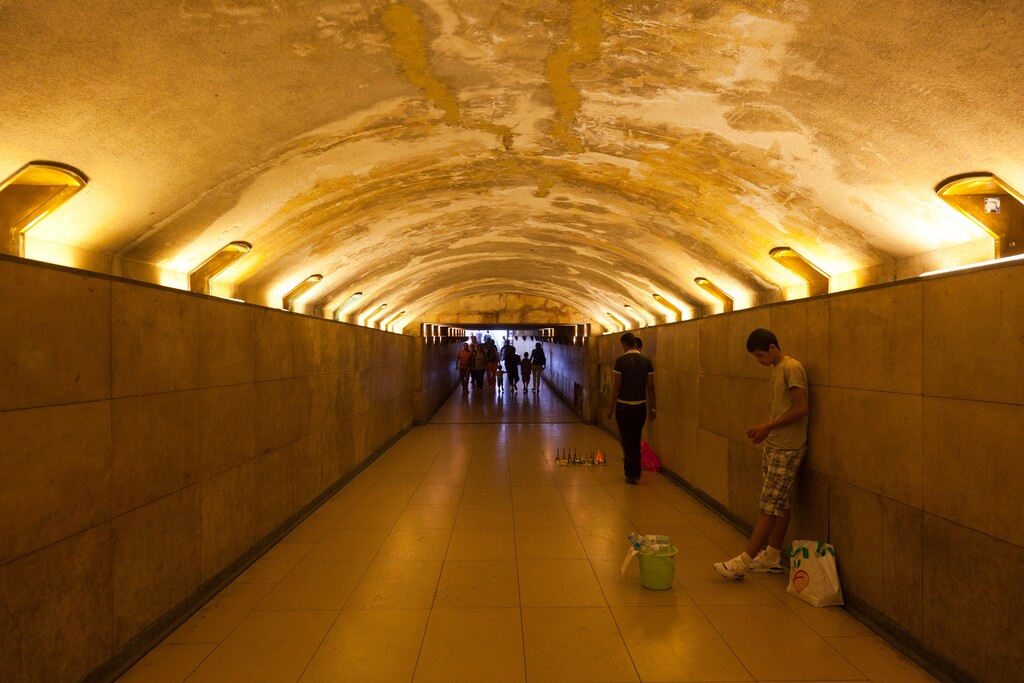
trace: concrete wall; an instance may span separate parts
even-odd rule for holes
[[[568,405],[573,406],[580,418],[586,422],[592,422],[592,408],[589,354],[586,347],[569,344],[544,343],[547,365],[542,377],[548,384]],[[576,406],[576,384],[581,386],[583,393],[583,406]]]
[[[415,424],[426,424],[440,407],[449,397],[460,380],[460,374],[457,367],[456,355],[463,345],[461,341],[429,346],[423,344],[422,338],[418,338],[416,356],[419,369],[419,381],[415,412]]]
[[[917,652],[941,660],[956,677],[993,681],[1018,681],[1024,658],[1018,636],[1024,596],[1020,567],[1024,565],[1024,461],[1024,266],[1017,265],[920,280],[760,308],[643,330],[642,337],[656,368],[659,416],[646,436],[668,469],[748,526],[755,517],[760,481],[760,452],[745,438],[745,429],[765,417],[767,402],[767,370],[756,364],[743,348],[747,334],[757,326],[775,330],[783,350],[804,363],[811,383],[810,448],[796,493],[790,538],[826,539],[835,545],[847,604]],[[594,338],[597,375],[621,353],[616,335]],[[616,429],[602,417],[608,396],[598,391],[596,415],[607,428]]]
[[[312,502],[413,423],[415,338],[5,258],[0,268],[0,681],[75,682],[96,668],[130,656],[198,598],[250,560]]]

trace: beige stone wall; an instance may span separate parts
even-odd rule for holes
[[[1024,565],[1024,461],[1024,296],[1024,265],[999,268],[902,283],[645,329],[641,335],[656,367],[659,419],[648,427],[647,437],[668,468],[744,522],[753,523],[760,486],[760,452],[745,438],[745,429],[765,416],[767,401],[767,372],[745,352],[745,336],[757,326],[775,330],[784,351],[805,363],[811,384],[810,448],[796,493],[790,538],[827,539],[836,546],[847,601],[921,651],[932,651],[980,681],[1011,681],[1024,666],[1024,654],[1016,639],[1024,596],[1018,568]],[[616,335],[595,338],[595,377],[620,353]],[[607,399],[598,386],[596,415],[606,428],[615,429],[602,415]]]
[[[463,345],[462,341],[429,346],[423,344],[423,338],[417,338],[417,357],[419,385],[416,394],[415,420],[417,424],[426,424],[440,407],[449,397],[460,380],[460,374],[457,368],[456,355]]]
[[[589,423],[592,419],[591,413],[592,403],[590,396],[592,383],[588,381],[589,367],[588,359],[589,355],[586,347],[576,345],[544,342],[547,365],[542,376],[544,381],[570,406],[576,406],[576,384],[580,385],[583,392],[583,403],[577,413],[585,421]]]
[[[8,259],[0,259],[0,556],[0,681],[76,681],[136,643],[139,634],[241,561],[323,492],[413,423],[415,338]]]

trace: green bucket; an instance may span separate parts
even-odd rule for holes
[[[640,579],[643,587],[652,590],[669,590],[672,586],[674,575],[674,560],[678,549],[672,545],[661,549],[656,553],[649,553],[642,550],[638,551]]]

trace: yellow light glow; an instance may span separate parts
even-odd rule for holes
[[[404,310],[385,320],[381,325],[381,329],[390,330],[392,326],[397,320],[401,318],[406,314],[406,310]]]
[[[624,331],[628,329],[628,325],[621,319],[615,315],[610,312],[606,312],[606,315],[613,320],[616,325],[620,328],[620,331]]]
[[[623,306],[626,310],[628,315],[634,319],[639,321],[641,327],[646,327],[653,323],[653,319],[648,316],[646,311],[633,308],[631,305],[627,304]]]
[[[384,314],[388,305],[385,303],[379,306],[376,310],[361,320],[360,324],[369,327],[374,327],[373,322]]]
[[[973,269],[995,264],[1015,261],[1024,260],[1024,254],[1018,254],[1016,255],[970,264],[926,272],[921,274],[920,277],[924,277],[960,271]]]
[[[808,296],[814,296],[829,293],[829,275],[820,269],[800,254],[788,246],[780,246],[770,250],[769,255],[777,262],[788,270],[792,272],[807,283]]]
[[[668,322],[677,322],[683,319],[683,311],[677,306],[658,293],[651,294],[657,303],[670,313],[668,317]]]
[[[0,252],[20,257],[24,255],[24,236],[34,225],[53,212],[84,188],[88,181],[84,174],[71,167],[49,162],[30,162],[0,183]]]
[[[990,234],[996,242],[995,251],[996,258],[1024,253],[1024,197],[997,177],[987,172],[954,177],[946,181],[936,189],[936,194],[948,204]]]
[[[323,276],[319,274],[315,274],[306,278],[297,285],[282,297],[282,303],[284,310],[293,311],[294,306],[298,299],[322,280]]]
[[[734,301],[733,297],[706,278],[702,277],[698,277],[693,280],[700,287],[722,303],[723,312],[730,312],[734,310]]]
[[[342,320],[342,316],[346,310],[356,303],[364,294],[360,291],[354,293],[334,309],[332,317],[336,320]]]
[[[230,243],[212,255],[196,268],[189,273],[189,287],[191,291],[204,294],[211,294],[210,281],[252,250],[252,246],[249,242],[238,241]]]

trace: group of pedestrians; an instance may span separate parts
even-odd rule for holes
[[[513,344],[506,337],[500,351],[493,338],[488,337],[484,342],[478,344],[475,339],[465,343],[457,356],[457,365],[460,372],[463,393],[468,393],[471,387],[475,390],[483,390],[485,386],[494,387],[500,393],[504,391],[503,380],[507,378],[509,387],[512,392],[518,392],[520,379],[522,380],[524,393],[530,390],[531,378],[533,383],[533,392],[539,392],[541,374],[546,366],[546,357],[541,343],[537,342],[532,352],[524,352],[521,358]]]

